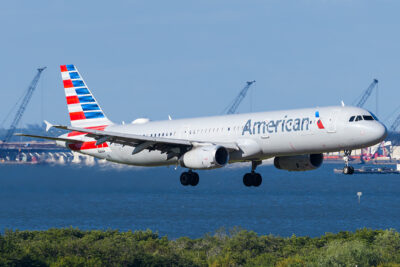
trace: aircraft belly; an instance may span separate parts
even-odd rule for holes
[[[112,153],[109,154],[108,160],[125,164],[141,166],[155,166],[172,165],[177,163],[177,158],[175,157],[167,160],[167,154],[161,152],[157,150],[150,151],[146,149],[136,154],[132,154],[134,148],[129,146],[123,146],[118,145],[112,147]]]

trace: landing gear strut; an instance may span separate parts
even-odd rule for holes
[[[261,185],[262,181],[262,176],[258,173],[255,172],[256,167],[262,163],[261,161],[252,161],[252,168],[251,173],[246,173],[243,177],[243,181],[244,185],[248,187],[253,186],[257,187]]]
[[[345,165],[343,169],[343,174],[348,175],[350,175],[354,173],[354,168],[351,166],[349,166],[349,157],[351,154],[351,150],[346,150],[344,151],[344,155],[343,159],[345,163]]]
[[[180,181],[183,186],[191,185],[192,186],[196,186],[199,182],[199,175],[191,170],[187,171],[189,172],[183,172],[180,177]]]

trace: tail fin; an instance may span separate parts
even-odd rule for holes
[[[105,115],[90,91],[77,69],[74,65],[61,65],[60,67],[67,103],[71,124],[72,126],[81,127],[87,127],[111,125],[112,123]]]

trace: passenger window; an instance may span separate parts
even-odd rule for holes
[[[356,117],[355,121],[359,121],[364,120],[361,118],[363,117],[359,115],[359,116]]]
[[[349,120],[349,122],[353,122],[355,118],[355,116],[352,116]]]
[[[364,115],[363,118],[365,120],[369,120],[370,121],[374,120],[372,116],[366,115]]]

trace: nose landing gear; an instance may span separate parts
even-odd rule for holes
[[[352,175],[354,172],[354,167],[350,166],[349,165],[349,157],[351,154],[351,150],[346,150],[344,151],[344,155],[343,159],[345,163],[345,165],[343,169],[343,174],[348,175]]]
[[[258,173],[255,172],[256,167],[262,163],[261,161],[252,161],[252,169],[251,173],[246,173],[243,177],[243,182],[246,187],[254,186],[257,187],[261,185],[262,181],[262,176]]]
[[[196,186],[199,182],[199,175],[191,170],[188,171],[190,172],[183,172],[180,177],[180,181],[183,186],[191,185],[192,186]]]

